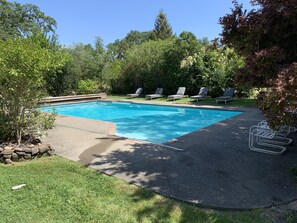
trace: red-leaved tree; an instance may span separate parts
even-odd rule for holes
[[[258,106],[263,111],[271,126],[276,129],[283,125],[297,125],[297,90],[297,0],[250,0],[254,8],[248,12],[237,1],[233,1],[234,7],[231,12],[220,19],[220,23],[223,27],[222,38],[222,43],[235,48],[237,52],[245,57],[246,66],[237,71],[236,78],[236,82],[240,88],[253,88],[251,87],[263,88],[258,98]]]

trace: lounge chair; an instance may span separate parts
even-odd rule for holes
[[[287,137],[282,134],[279,134],[278,132],[271,129],[268,125],[266,121],[261,121],[258,125],[252,126],[249,131],[249,146],[250,150],[269,154],[274,155],[282,155],[287,149],[287,148],[283,146],[291,144],[293,140],[289,138],[285,138]]]
[[[138,88],[134,94],[128,94],[126,95],[130,98],[139,97],[143,89],[144,88]]]
[[[206,87],[201,87],[199,92],[198,95],[191,96],[190,98],[196,100],[197,100],[198,103],[199,99],[201,100],[207,98],[208,90],[208,88]]]
[[[164,96],[162,95],[163,91],[163,88],[157,88],[155,94],[150,94],[145,96],[146,98],[151,100],[155,98],[159,98]]]
[[[177,93],[174,95],[170,95],[166,98],[172,100],[173,100],[181,98],[188,97],[188,95],[184,95],[186,90],[186,88],[184,87],[179,87]]]
[[[226,105],[227,101],[233,100],[234,98],[234,93],[235,89],[233,88],[227,88],[224,93],[223,96],[218,97],[215,99],[217,104],[220,101],[224,101]]]

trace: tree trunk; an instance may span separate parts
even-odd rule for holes
[[[20,145],[21,141],[21,130],[19,126],[17,126],[16,131],[16,135],[17,145]]]

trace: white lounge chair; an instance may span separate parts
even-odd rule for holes
[[[127,94],[128,97],[131,98],[139,97],[142,92],[143,88],[138,88],[134,94]]]
[[[155,94],[151,94],[144,96],[147,98],[145,99],[150,99],[151,100],[155,98],[159,98],[164,96],[162,95],[163,91],[163,88],[157,88]]]
[[[191,96],[190,98],[196,100],[197,100],[198,103],[199,99],[201,100],[207,98],[208,90],[208,88],[206,87],[201,87],[199,92],[198,95]]]
[[[217,104],[220,101],[224,101],[226,105],[227,101],[233,100],[234,99],[234,95],[235,89],[233,88],[227,88],[224,93],[223,96],[218,97],[215,99]]]
[[[255,125],[250,128],[249,133],[249,146],[250,150],[269,154],[274,155],[282,155],[287,149],[287,148],[283,146],[291,144],[293,140],[289,138],[287,138],[283,135],[278,135],[278,132],[271,129],[268,125],[266,121],[262,121],[257,125]]]
[[[174,95],[169,95],[167,98],[167,99],[172,100],[178,99],[186,97],[188,97],[188,95],[184,95],[186,90],[186,88],[184,87],[179,87],[177,93]]]

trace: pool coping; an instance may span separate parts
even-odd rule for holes
[[[41,106],[50,106],[74,104],[85,103],[101,101],[104,102],[118,102],[135,104],[154,105],[159,106],[180,107],[188,108],[207,109],[223,110],[230,111],[235,111],[244,112],[257,109],[252,107],[249,108],[241,106],[218,105],[205,105],[193,104],[177,103],[173,101],[164,102],[156,101],[144,101],[129,99],[131,100],[121,99],[120,100],[114,99],[94,99],[92,100],[71,101],[60,102],[48,104],[44,104]]]

